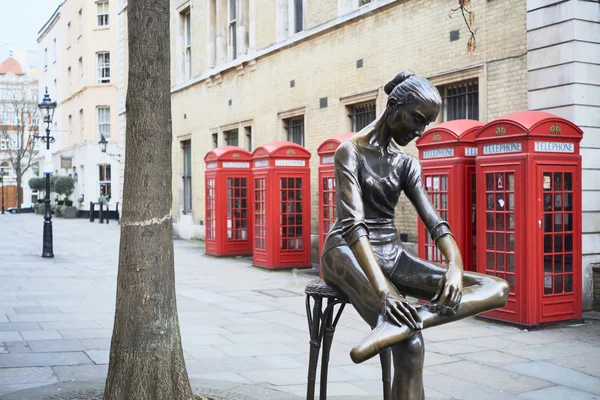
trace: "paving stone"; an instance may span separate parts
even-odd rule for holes
[[[562,386],[555,386],[521,394],[520,397],[531,400],[563,400],[567,399],[580,400],[599,400],[600,396],[589,393]]]
[[[541,360],[546,360],[552,358],[563,357],[588,353],[590,352],[590,344],[577,340],[566,340],[564,341],[552,342],[544,344],[532,345],[526,347],[522,347],[510,349],[504,351],[527,359],[536,361]]]
[[[30,383],[26,384],[20,384],[8,385],[0,386],[0,396],[2,396],[7,395],[12,393],[16,393],[27,390],[28,389],[35,388],[40,386],[44,386],[46,384],[33,383]]]
[[[31,341],[29,344],[33,352],[38,353],[81,351],[86,350],[86,348],[79,340],[75,339],[66,339],[64,340],[47,340]]]
[[[502,369],[520,374],[542,379],[556,384],[591,393],[596,395],[600,395],[600,379],[572,370],[568,368],[556,365],[543,361],[538,361],[534,362],[506,366]]]
[[[19,341],[23,340],[23,337],[18,333],[20,332],[0,332],[0,342],[8,342]]]
[[[215,373],[204,373],[200,374],[190,373],[189,374],[190,379],[199,379],[218,380],[222,380],[247,384],[253,383],[239,374],[234,372],[217,372]]]
[[[0,333],[5,332],[14,332],[23,330],[27,331],[36,330],[41,330],[40,325],[34,322],[30,322],[28,323],[0,323]],[[0,337],[0,341],[4,341],[1,339]]]
[[[112,330],[108,329],[65,329],[63,330],[59,330],[59,333],[66,339],[89,339],[108,338],[112,338]]]
[[[56,382],[57,380],[50,367],[26,367],[24,368],[0,368],[0,386],[19,384],[50,384]]]
[[[81,339],[80,341],[85,348],[85,349],[89,350],[110,349],[111,343],[111,338],[99,338],[97,339]]]
[[[284,385],[306,384],[306,378],[307,370],[304,368],[288,368],[284,369],[276,369],[256,371],[244,371],[239,373],[246,378],[255,383],[266,383],[277,386]],[[342,370],[340,367],[330,366],[328,373],[328,382],[340,382],[356,380],[358,376],[349,373]],[[317,374],[317,381],[319,381],[320,374]]]
[[[369,392],[351,383],[345,382],[330,382],[327,387],[328,399],[334,399],[330,396],[343,396],[345,399],[348,396],[353,396],[354,398],[368,400],[372,398]],[[283,385],[276,387],[280,390],[287,393],[298,396],[306,396],[306,385]],[[315,391],[318,394],[318,385]]]
[[[517,400],[516,394],[511,394],[496,390],[452,376],[436,373],[438,374],[429,374],[424,376],[424,386],[430,388],[435,388],[435,390],[449,397],[464,400]],[[488,379],[492,379],[490,376]]]
[[[45,314],[60,313],[59,309],[55,307],[43,307],[39,306],[41,307],[14,307],[16,314]]]
[[[476,363],[484,364],[493,367],[498,367],[507,365],[523,363],[529,360],[509,354],[500,352],[496,350],[490,350],[474,353],[463,354],[456,356],[463,359],[472,361]]]
[[[89,365],[83,365],[73,366],[69,367],[69,370],[74,377],[79,381],[100,381],[105,380],[108,373],[108,364],[95,365],[91,364]]]
[[[108,364],[109,362],[109,350],[86,350],[85,352],[90,359],[95,363],[93,364]]]
[[[232,341],[220,335],[206,334],[208,335],[196,335],[188,333],[187,332],[184,336],[183,332],[181,336],[183,346],[193,346],[216,345],[228,345],[233,343]]]
[[[452,343],[439,342],[437,343],[429,343],[425,345],[425,349],[429,351],[441,354],[448,355],[457,355],[462,354],[479,352],[483,350],[483,348],[465,345],[460,345]]]
[[[434,353],[430,351],[427,351],[427,347],[426,345],[425,359],[424,366],[427,367],[442,364],[450,363],[460,361],[460,359],[455,357],[441,354]],[[473,353],[476,354],[478,353]]]
[[[64,313],[54,314],[39,314],[9,315],[8,317],[11,322],[39,322],[76,321],[85,321],[87,320],[92,321],[101,317],[99,314],[86,314]]]
[[[185,364],[189,373],[200,374],[216,372],[226,372],[257,371],[259,370],[264,371],[272,369],[272,367],[254,357],[219,357],[219,358],[196,360],[190,360]]]
[[[184,353],[190,357],[194,359],[213,359],[218,358],[229,357],[221,351],[220,352],[216,346],[184,346]]]
[[[82,352],[61,352],[59,353],[33,353],[11,354],[0,354],[0,368],[33,367],[65,365],[90,364],[93,362]]]
[[[587,353],[575,355],[568,357],[562,357],[547,360],[548,362],[559,365],[590,375],[600,378],[600,351],[591,351]]]
[[[24,339],[28,341],[49,340],[59,340],[64,338],[59,334],[57,330],[38,330],[36,331],[21,331],[19,332]]]
[[[74,381],[76,380],[75,376],[71,373],[70,367],[66,366],[54,366],[56,367],[52,367],[52,369],[54,373],[60,382],[69,382]]]
[[[40,322],[39,325],[44,330],[51,330],[53,329],[58,330],[85,329],[92,329],[103,328],[95,321],[59,321],[57,322]]]
[[[497,390],[512,393],[520,393],[554,385],[547,381],[496,369],[483,365],[468,361],[455,362],[457,363],[439,365],[430,368],[431,370],[461,379]]]
[[[293,358],[289,356],[279,355],[274,355],[270,356],[262,356],[256,357],[257,359],[273,368],[300,368],[305,366],[305,363],[298,361]]]
[[[251,346],[239,344],[233,344],[231,345],[225,345],[219,346],[219,350],[232,357],[258,356],[281,355],[287,355],[301,353],[297,350],[284,344],[256,344]]]
[[[272,332],[269,334],[260,334],[256,333],[238,334],[226,333],[221,335],[233,343],[240,344],[246,344],[269,343],[284,343],[297,342],[297,339],[289,335],[283,333],[277,332]]]
[[[31,347],[27,341],[17,341],[13,342],[5,342],[4,345],[5,347],[8,351],[8,353],[31,353],[32,351]]]

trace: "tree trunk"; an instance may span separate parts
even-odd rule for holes
[[[21,206],[23,202],[22,180],[22,174],[19,169],[18,171],[17,169],[16,183],[17,189],[17,213],[21,213]]]
[[[191,400],[192,396],[183,355],[176,304],[172,224],[170,214],[172,203],[172,137],[170,79],[169,0],[129,0],[127,9],[129,44],[128,90],[126,100],[126,159],[123,192],[123,207],[117,288],[115,322],[111,344],[109,370],[104,393],[104,400]]]

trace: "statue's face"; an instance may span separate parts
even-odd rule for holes
[[[439,106],[435,104],[419,102],[411,102],[399,107],[396,111],[389,114],[388,123],[389,130],[392,137],[397,144],[404,147],[414,139],[421,136],[427,125],[435,120],[439,111]]]

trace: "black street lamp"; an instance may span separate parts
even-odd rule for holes
[[[45,205],[44,217],[43,240],[43,249],[42,258],[54,258],[53,249],[52,226],[52,213],[50,205],[50,178],[52,171],[45,170],[46,178]],[[40,139],[46,143],[46,162],[49,162],[50,152],[50,144],[54,142],[55,138],[50,135],[50,130],[52,123],[56,102],[52,102],[48,93],[47,86],[42,102],[37,106],[40,108],[43,115],[43,121],[46,125],[46,136],[34,136],[35,139]]]
[[[101,134],[101,138],[99,142],[98,141],[99,146],[100,144],[101,152],[106,154],[112,157],[120,158],[120,154],[115,154],[107,153],[107,144],[110,142],[108,142],[103,134]]]
[[[4,166],[0,166],[0,181],[2,185],[2,197],[1,214],[5,214],[4,192],[4,176],[6,176],[5,168]]]

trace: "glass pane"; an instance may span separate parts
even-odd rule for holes
[[[545,172],[543,175],[543,189],[546,190],[551,190],[552,188],[552,177],[550,172]]]
[[[497,260],[496,269],[498,271],[504,271],[505,269],[505,262],[504,255],[503,253],[499,253],[497,254],[496,255],[496,262]]]
[[[571,193],[568,193],[564,194],[564,210],[567,211],[572,211],[573,209],[573,196]]]
[[[507,254],[507,271],[510,272],[515,272],[515,255],[513,254]]]
[[[571,254],[566,254],[564,257],[564,271],[567,272],[573,272],[573,255]]]
[[[281,186],[282,189],[286,189],[287,187],[287,179],[285,178],[280,178],[280,182]]]
[[[301,189],[302,187],[302,178],[296,178],[296,187],[297,189]]]
[[[498,213],[500,214],[496,214],[496,230],[499,231],[503,231],[505,230],[504,223],[504,214]]]
[[[487,233],[486,236],[486,240],[487,246],[486,244],[486,249],[490,250],[494,250],[494,234],[492,233]]]
[[[555,275],[554,278],[554,293],[563,293],[563,276],[561,275]]]
[[[551,274],[552,272],[552,256],[544,256],[544,272],[548,274]]]
[[[507,218],[508,222],[507,231],[511,231],[510,232],[514,231],[515,225],[515,218],[514,214],[510,213],[511,214],[507,214]]]
[[[507,186],[506,190],[509,191],[514,191],[514,173],[507,173],[506,176],[507,182]]]
[[[505,247],[504,233],[499,233],[497,234],[496,235],[496,250],[503,251],[504,251]]]
[[[504,194],[496,194],[496,210],[502,211],[503,210],[504,210],[505,205]]]
[[[544,232],[552,232],[552,214],[544,214]]]
[[[447,185],[447,181],[448,179],[447,175],[442,175],[441,178],[441,189],[442,191],[446,191],[448,190]]]
[[[494,268],[494,253],[490,252],[486,252],[486,268],[490,270],[493,270]]]
[[[562,235],[559,234],[554,236],[554,252],[562,252],[563,250],[563,235]]]
[[[564,235],[565,239],[565,244],[564,246],[565,250],[563,251],[568,252],[572,252],[573,250],[573,235],[571,234],[566,234]]]
[[[496,186],[496,190],[503,191],[505,187],[504,182],[504,174],[502,173],[496,173],[495,176]]]
[[[545,295],[550,294],[552,294],[552,276],[544,276],[544,293]]]
[[[494,175],[491,173],[486,173],[486,190],[489,191],[493,191],[494,189]]]
[[[565,223],[565,231],[572,231],[573,229],[573,219],[572,214],[566,213],[565,215],[564,213]]]
[[[569,293],[569,292],[573,292],[573,275],[569,274],[567,274],[563,277],[565,278],[565,283],[564,292]]]
[[[557,194],[554,194],[554,211],[562,211],[562,207],[563,203],[562,194]]]
[[[508,196],[508,210],[510,211],[514,211],[515,207],[514,200],[514,195],[513,193],[509,193]]]
[[[563,189],[562,177],[562,173],[560,172],[555,172],[554,175],[554,191],[562,191]]]
[[[552,211],[552,195],[550,194],[544,194],[544,211]]]
[[[507,234],[507,251],[515,252],[515,245],[514,234]]]
[[[555,214],[554,217],[554,231],[557,232],[561,232],[563,231],[562,222],[562,214]]]
[[[565,173],[564,174],[564,190],[573,190],[572,179],[572,173],[568,172],[567,172]]]
[[[486,213],[486,229],[489,230],[494,230],[494,214],[492,213]]]
[[[563,271],[563,255],[555,255],[554,258],[554,273],[562,273]]]
[[[544,235],[544,253],[552,253],[552,235]]]
[[[486,208],[489,210],[493,210],[494,208],[494,196],[493,194],[489,194],[487,195]]]

